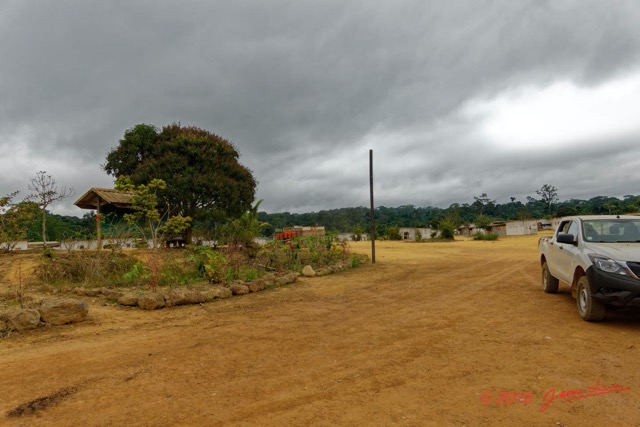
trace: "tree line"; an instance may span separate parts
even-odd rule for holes
[[[511,197],[507,203],[497,203],[484,193],[480,196],[474,197],[474,203],[453,203],[447,208],[432,207],[419,207],[412,205],[405,205],[397,207],[378,206],[374,212],[378,235],[385,236],[389,228],[394,231],[399,227],[409,227],[438,229],[445,220],[455,227],[465,224],[478,223],[478,220],[503,221],[538,219],[576,215],[624,214],[638,212],[640,208],[640,195],[627,195],[622,198],[607,196],[597,196],[587,200],[571,199],[559,202],[557,198],[544,193],[537,198],[529,196],[524,202]],[[263,232],[268,236],[273,234],[275,230],[286,226],[299,225],[313,225],[324,226],[329,232],[348,233],[368,232],[370,225],[370,209],[365,207],[351,207],[307,213],[275,213],[259,212],[259,220],[270,224]]]
[[[160,129],[148,124],[139,124],[126,131],[122,139],[109,152],[103,165],[104,171],[115,179],[116,188],[135,193],[131,212],[112,216],[102,221],[106,237],[117,232],[138,228],[138,237],[155,242],[160,234],[174,234],[179,231],[186,242],[205,241],[251,242],[253,237],[262,234],[268,238],[284,227],[298,225],[324,226],[329,232],[361,234],[369,231],[370,213],[367,207],[351,207],[307,213],[269,213],[257,210],[261,201],[254,200],[257,181],[250,170],[239,162],[239,153],[231,142],[209,131],[174,123]],[[380,206],[374,210],[378,235],[396,235],[398,227],[413,227],[452,230],[463,224],[487,225],[494,221],[536,219],[579,214],[621,214],[638,211],[640,196],[627,195],[622,198],[599,196],[586,200],[572,199],[559,202],[555,185],[545,184],[523,202],[512,196],[507,203],[498,203],[485,193],[473,197],[474,203],[454,203],[447,208],[407,205],[396,207]],[[97,212],[88,212],[80,218],[50,214],[52,204],[75,194],[74,189],[58,186],[54,178],[41,170],[31,180],[29,189],[33,192],[21,201],[17,201],[17,191],[0,198],[0,247],[11,245],[20,240],[39,241],[96,239]],[[123,220],[129,227],[121,227]]]

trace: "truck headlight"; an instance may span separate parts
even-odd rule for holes
[[[609,273],[615,274],[628,275],[627,271],[625,266],[621,265],[621,263],[606,257],[598,255],[588,255],[595,267],[602,271]]]

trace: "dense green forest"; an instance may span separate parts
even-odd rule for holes
[[[543,198],[537,199],[528,196],[526,203],[511,198],[510,202],[499,204],[482,194],[473,204],[453,204],[447,208],[430,207],[419,207],[408,205],[393,208],[381,206],[375,209],[375,218],[378,234],[384,235],[388,227],[425,227],[437,228],[441,221],[448,220],[456,226],[475,222],[479,215],[483,215],[497,221],[502,220],[535,219],[582,214],[622,214],[640,211],[640,196],[628,195],[621,199],[615,197],[599,196],[586,200],[571,199],[563,202],[550,203]],[[265,230],[265,235],[272,235],[275,230],[286,226],[301,225],[313,225],[324,226],[330,232],[351,232],[368,230],[370,222],[370,209],[365,207],[354,207],[307,213],[259,213],[259,220],[270,224]]]

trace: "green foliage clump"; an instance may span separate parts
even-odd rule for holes
[[[132,265],[130,270],[123,275],[125,282],[129,284],[139,285],[147,282],[149,278],[151,273],[148,267],[141,262],[142,261],[137,261]]]
[[[386,229],[386,238],[389,240],[401,240],[402,238],[398,227],[394,226],[391,226]]]
[[[455,231],[454,226],[451,222],[447,220],[444,220],[439,223],[440,237],[443,239],[449,240],[453,240],[454,238]]]
[[[145,231],[149,232],[152,246],[155,250],[159,240],[175,236],[182,231],[191,227],[191,218],[180,215],[169,216],[169,211],[165,211],[162,215],[158,209],[158,198],[160,193],[167,189],[165,181],[158,179],[152,179],[149,184],[134,185],[128,176],[119,176],[115,183],[116,190],[132,194],[131,201],[131,213],[124,214],[123,218],[129,224],[140,228],[141,235],[145,235]]]
[[[498,240],[499,236],[497,233],[478,233],[474,235],[473,239],[476,240],[480,240],[493,241]]]
[[[280,271],[288,270],[299,271],[306,265],[310,265],[314,268],[329,265],[348,260],[349,250],[346,242],[342,242],[332,235],[324,236],[312,236],[300,237],[286,241],[274,241],[261,246],[256,257],[258,264],[265,268]]]
[[[13,203],[13,199],[19,192],[14,192],[6,196],[0,198],[0,249],[8,250],[12,250],[18,241],[26,238],[30,225],[37,215],[37,205],[31,202],[25,201],[15,204]]]
[[[356,268],[360,266],[361,264],[361,260],[359,256],[354,254],[351,258],[351,268]]]
[[[270,224],[259,221],[258,216],[258,209],[263,200],[259,200],[253,207],[247,211],[239,218],[233,220],[222,226],[219,234],[219,240],[224,244],[236,246],[242,246],[249,248],[254,246],[254,239],[260,236],[264,228]]]
[[[478,216],[477,216],[474,222],[474,225],[478,228],[485,229],[491,225],[493,221],[493,220],[490,216],[484,215],[480,215]]]

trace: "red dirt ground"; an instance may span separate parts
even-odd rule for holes
[[[461,240],[451,243],[377,242],[377,263],[332,276],[303,279],[289,286],[197,306],[181,306],[152,312],[92,304],[88,322],[18,333],[0,340],[0,425],[15,426],[227,425],[242,426],[369,426],[516,425],[539,426],[640,426],[640,310],[609,312],[604,323],[588,323],[580,320],[566,284],[556,296],[541,291],[536,236],[504,238],[496,242]],[[370,242],[353,243],[353,251],[369,253]],[[520,393],[520,402],[511,403],[509,392]]]

